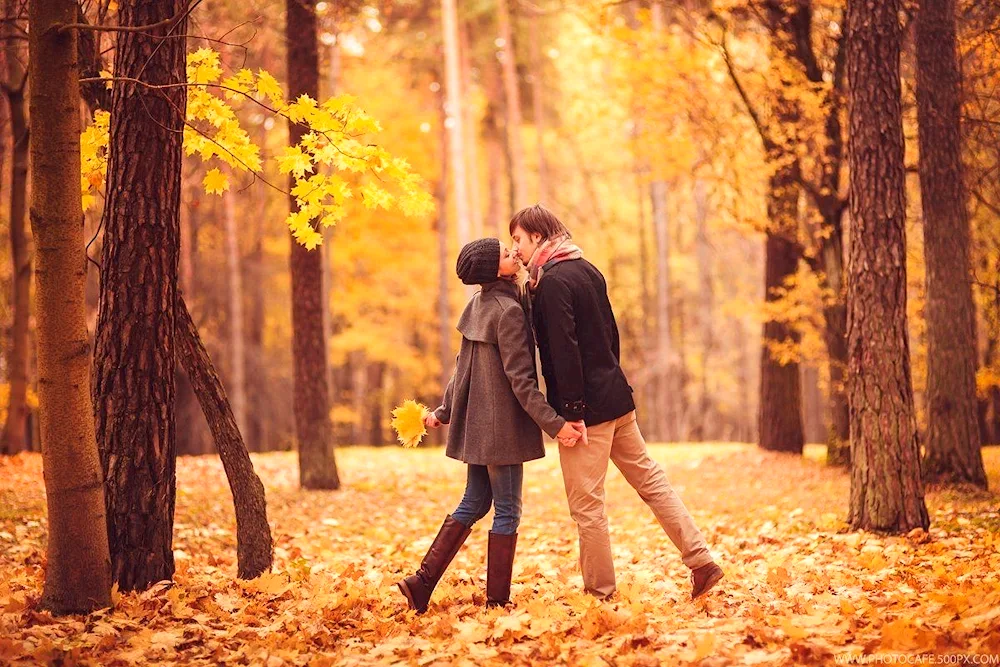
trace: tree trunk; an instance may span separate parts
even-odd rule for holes
[[[272,564],[272,539],[267,519],[264,487],[255,472],[225,391],[183,299],[177,294],[177,343],[181,361],[195,391],[209,425],[233,495],[237,529],[238,577],[245,579],[252,579],[269,570]]]
[[[538,29],[539,19],[537,15],[532,15],[529,22],[530,36],[530,46],[532,97],[533,118],[536,136],[536,146],[538,154],[538,202],[548,202],[551,195],[549,191],[549,172],[544,140],[546,132],[543,77],[544,63],[540,50],[541,45]]]
[[[247,423],[246,418],[247,414],[243,294],[240,251],[233,190],[229,189],[223,194],[226,254],[228,281],[229,350],[230,358],[232,397],[232,410],[241,433],[246,431]]]
[[[327,344],[323,328],[323,309],[326,305],[323,290],[323,266],[321,253],[308,250],[290,236],[291,247],[290,260],[292,291],[292,312],[294,379],[293,406],[299,455],[300,485],[307,489],[338,489],[340,484],[335,458],[331,421],[327,367]],[[305,94],[316,100],[318,96],[318,60],[315,0],[286,0],[287,71],[290,100]],[[289,144],[295,146],[305,134],[305,127],[289,121]],[[290,197],[290,206],[295,209],[294,197]],[[290,175],[290,188],[295,178]]]
[[[451,339],[452,325],[450,317],[449,290],[451,275],[448,248],[447,178],[449,157],[447,142],[442,131],[440,151],[441,169],[435,192],[437,216],[436,227],[438,246],[438,300],[437,304],[439,336],[440,394],[443,394],[450,380],[455,361],[451,351]],[[446,117],[442,100],[440,115],[442,124]],[[437,436],[443,440],[444,434]]]
[[[369,385],[374,390],[370,398],[371,403],[368,444],[379,446],[386,444],[384,433],[384,406],[385,392],[384,388],[385,368],[385,362],[371,362],[369,366]]]
[[[175,495],[175,313],[180,238],[179,219],[182,148],[186,94],[182,86],[153,90],[139,85],[117,83],[112,92],[107,194],[103,223],[102,275],[98,321],[96,330],[93,390],[98,443],[104,468],[113,577],[123,591],[144,590],[157,581],[171,579],[174,571],[172,536]],[[185,38],[157,39],[146,32],[121,32],[118,37],[114,68],[117,76],[139,78],[150,84],[168,86],[185,81]],[[122,4],[118,20],[123,27],[151,24],[173,17],[187,7],[184,0],[136,0]],[[184,34],[186,21],[154,31],[157,35]]]
[[[798,333],[784,322],[768,320],[763,325],[763,347],[761,355],[759,413],[759,446],[766,450],[802,454],[804,439],[801,409],[801,386],[798,362],[781,363],[775,359],[770,348],[771,343],[798,343]],[[793,242],[797,231],[799,189],[796,184],[797,163],[778,165],[769,182],[768,201],[768,218],[772,228],[767,234],[765,246],[765,301],[772,302],[779,298],[778,290],[785,286],[785,281],[797,273],[799,254]]]
[[[987,485],[976,413],[976,360],[975,311],[970,280],[970,229],[961,153],[960,114],[961,81],[956,52],[955,0],[921,0],[916,22],[917,87],[916,92],[919,132],[919,167],[926,267],[926,306],[928,375],[927,380],[928,424],[922,466],[925,480],[953,484],[969,484],[986,489]]]
[[[487,104],[482,124],[482,129],[486,151],[488,179],[488,195],[486,219],[486,226],[495,230],[499,237],[503,238],[509,233],[508,224],[511,212],[504,202],[503,191],[505,168],[505,153],[502,135],[503,100],[500,76],[495,62],[488,62],[485,66],[485,89]]]
[[[472,69],[469,39],[470,27],[469,22],[462,22],[459,35],[460,41],[463,126],[465,155],[465,169],[467,173],[470,237],[477,238],[491,234],[493,230],[485,230],[484,225],[481,199],[478,136],[474,105],[472,101]]]
[[[670,244],[667,205],[667,184],[660,179],[651,183],[650,190],[656,261],[655,320],[656,326],[656,371],[654,375],[658,407],[656,414],[656,437],[662,441],[674,441],[677,437],[677,403],[674,355],[671,338],[670,268]]]
[[[86,266],[80,181],[80,123],[76,31],[60,31],[57,25],[75,22],[77,3],[73,0],[30,0],[28,8],[30,26],[29,63],[31,80],[45,84],[32,87],[29,102],[32,131],[30,143],[31,225],[39,249],[36,263],[38,363],[42,452],[48,523],[47,561],[41,606],[56,613],[84,613],[110,605],[111,577],[102,475],[94,431],[92,407],[88,392],[89,344],[85,318],[85,288]]]
[[[266,358],[264,351],[264,338],[265,312],[264,308],[266,276],[264,266],[263,238],[264,234],[264,216],[254,216],[255,220],[253,224],[254,242],[244,266],[247,273],[246,283],[250,292],[247,332],[248,344],[245,351],[247,356],[245,363],[250,381],[247,388],[248,397],[254,407],[247,415],[247,430],[244,436],[250,450],[260,452],[269,450],[264,405],[269,400],[267,392],[268,383],[267,366],[264,362]]]
[[[461,66],[458,41],[458,29],[456,0],[442,0],[441,6],[445,64],[445,127],[448,139],[450,171],[459,248],[472,240],[470,226],[463,124],[464,116],[463,92],[461,88]]]
[[[847,304],[839,297],[836,302],[824,309],[825,330],[824,334],[828,355],[830,382],[830,397],[829,401],[831,421],[827,444],[827,464],[839,466],[850,466],[850,416],[846,390],[847,352]],[[827,273],[828,283],[831,274]]]
[[[510,199],[510,207],[514,212],[528,205],[525,181],[524,152],[521,135],[522,117],[520,103],[520,93],[517,75],[517,62],[513,39],[510,10],[508,0],[497,0],[497,25],[499,36],[499,54],[506,107],[506,135],[509,158],[509,177],[511,186]]]
[[[912,391],[906,308],[905,176],[901,102],[899,0],[847,0],[847,64],[849,107],[849,143],[851,236],[848,293],[849,384],[851,447],[851,485],[849,522],[852,528],[899,533],[930,526],[920,473],[918,437]]]
[[[20,61],[21,55],[20,42],[15,36],[19,4],[11,0],[5,0],[6,22],[0,32],[6,39],[4,47],[7,64],[7,80],[6,95],[11,122],[12,150],[12,173],[9,215],[12,273],[12,298],[13,318],[8,360],[10,389],[6,423],[0,436],[0,453],[13,454],[25,449],[30,438],[27,429],[28,406],[26,401],[29,371],[29,353],[30,290],[32,265],[30,243],[25,227],[28,163],[28,128],[24,111],[24,91],[26,74]]]
[[[712,418],[713,404],[709,380],[709,370],[715,347],[715,321],[714,302],[712,248],[709,240],[707,184],[703,178],[695,178],[694,193],[697,229],[696,234],[696,257],[698,269],[699,301],[700,305],[699,324],[701,343],[701,385],[697,435],[699,440],[709,440],[715,437]]]

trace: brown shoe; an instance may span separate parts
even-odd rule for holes
[[[517,534],[507,535],[498,534],[491,531],[489,534],[488,549],[487,582],[487,607],[506,606],[509,602],[513,563],[517,539]]]
[[[419,570],[414,574],[397,583],[397,585],[406,598],[410,608],[422,613],[426,611],[433,590],[447,568],[472,531],[449,515],[445,520],[436,537],[422,561]]]
[[[725,576],[722,569],[715,562],[711,562],[692,571],[691,575],[692,585],[692,601],[706,593]]]

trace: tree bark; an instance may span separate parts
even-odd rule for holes
[[[847,0],[847,65],[849,108],[850,209],[852,225],[848,295],[849,384],[851,447],[851,484],[849,522],[853,528],[897,533],[930,526],[920,472],[918,437],[912,391],[906,308],[905,180],[900,71],[901,30],[899,23],[900,0]]]
[[[459,34],[461,61],[462,108],[463,120],[465,166],[468,189],[469,224],[471,238],[479,238],[492,232],[484,228],[484,223],[481,199],[478,134],[474,106],[472,102],[472,76],[471,47],[469,42],[470,24],[466,21],[461,23],[461,28]]]
[[[529,21],[530,39],[531,81],[533,117],[536,137],[536,145],[538,156],[538,202],[548,202],[551,195],[549,185],[549,171],[544,141],[546,132],[544,95],[545,89],[543,79],[544,61],[540,51],[541,44],[538,28],[539,19],[537,15],[532,15]]]
[[[485,64],[485,92],[487,100],[486,110],[482,122],[482,129],[486,151],[487,169],[489,175],[486,226],[495,229],[500,238],[509,233],[508,222],[512,212],[504,203],[503,191],[505,168],[505,142],[502,135],[502,119],[504,115],[501,78],[496,63],[491,61]]]
[[[24,106],[24,95],[26,76],[21,60],[20,41],[15,38],[19,5],[13,0],[5,0],[5,22],[0,32],[6,39],[4,47],[7,64],[7,85],[5,89],[11,125],[12,147],[12,173],[9,214],[12,273],[12,300],[13,318],[8,360],[10,389],[6,420],[0,440],[0,453],[13,454],[26,448],[30,438],[27,429],[27,394],[29,370],[29,340],[30,294],[32,263],[30,241],[25,228],[28,164],[28,129]]]
[[[324,336],[323,317],[325,298],[323,291],[323,266],[321,253],[307,250],[291,236],[290,269],[291,274],[294,382],[293,407],[299,455],[300,485],[307,489],[338,489],[340,484],[335,458],[332,428],[329,414],[330,406],[327,367],[327,342]],[[315,0],[286,0],[287,71],[290,100],[305,94],[317,99],[319,80]],[[295,146],[306,132],[304,127],[289,120],[289,144]],[[290,207],[297,207],[294,198],[290,196]],[[295,179],[290,175],[290,187]]]
[[[650,191],[656,259],[655,321],[656,325],[656,364],[655,383],[658,405],[655,432],[658,439],[669,442],[677,439],[678,406],[675,377],[676,367],[674,361],[675,354],[672,346],[671,335],[670,260],[669,222],[667,208],[667,183],[657,179],[650,184]]]
[[[499,51],[506,110],[506,138],[509,157],[510,207],[513,212],[519,210],[527,205],[527,195],[525,182],[524,151],[521,135],[522,117],[520,103],[520,93],[517,75],[517,62],[513,39],[510,10],[508,0],[497,0],[497,25],[500,41]]]
[[[759,414],[759,446],[766,450],[802,454],[804,439],[801,409],[801,386],[798,362],[781,363],[773,357],[768,343],[798,342],[798,333],[785,322],[767,320],[763,327],[763,347],[761,355]],[[779,298],[778,290],[785,286],[785,281],[797,273],[799,253],[793,242],[797,228],[798,189],[796,181],[797,164],[781,164],[770,178],[768,196],[768,216],[772,229],[767,232],[765,247],[765,301],[772,302]]]
[[[927,380],[928,423],[923,464],[924,480],[952,484],[969,484],[985,489],[987,484],[976,412],[976,358],[975,311],[970,280],[970,228],[961,152],[961,81],[956,52],[955,0],[921,0],[916,19],[917,99],[920,180],[926,266]]]
[[[186,90],[179,86],[157,90],[119,82],[112,90],[107,194],[103,222],[102,274],[95,350],[93,390],[98,442],[104,469],[113,580],[125,591],[144,590],[157,581],[171,579],[174,571],[172,535],[175,494],[175,368],[174,327],[180,238],[179,223],[181,166]],[[149,84],[168,85],[185,82],[185,38],[155,39],[172,33],[185,34],[186,20],[171,28],[145,32],[122,32],[118,36],[114,70],[118,76],[142,79]],[[120,5],[119,22],[123,27],[151,24],[176,16],[186,5],[185,0],[137,0]]]
[[[710,440],[716,437],[713,426],[713,403],[709,379],[710,364],[714,356],[716,326],[714,304],[712,246],[709,240],[707,184],[703,178],[696,178],[694,185],[694,194],[696,217],[696,258],[698,269],[699,301],[699,324],[701,343],[701,387],[697,434],[699,440]]]
[[[177,345],[182,363],[208,422],[233,495],[237,529],[238,577],[245,579],[252,579],[269,570],[272,564],[272,539],[266,513],[265,489],[255,471],[225,391],[183,299],[178,292],[176,305],[177,323]]]
[[[248,376],[251,380],[247,388],[249,400],[254,407],[247,415],[247,430],[244,436],[250,450],[258,452],[268,451],[267,424],[264,417],[263,405],[268,399],[268,378],[264,350],[264,330],[265,320],[264,299],[265,272],[263,247],[264,225],[263,216],[254,216],[253,230],[254,236],[253,245],[243,266],[247,272],[247,283],[250,293],[247,332],[248,344],[245,351],[247,355],[245,365],[248,370]]]
[[[445,120],[444,125],[448,140],[449,158],[448,163],[454,201],[456,226],[459,248],[472,240],[470,227],[468,189],[463,127],[465,114],[461,84],[461,68],[456,0],[442,0],[441,5],[445,68]],[[468,291],[471,296],[471,287]]]
[[[88,392],[89,348],[85,307],[86,266],[80,177],[80,121],[76,31],[61,31],[57,26],[74,22],[78,6],[74,0],[30,0],[28,8],[30,26],[29,65],[31,80],[45,84],[32,87],[28,105],[33,126],[30,143],[31,225],[38,247],[36,270],[38,333],[38,364],[43,465],[48,525],[47,561],[41,606],[56,613],[84,613],[110,605],[111,579],[102,474],[94,430],[92,407]]]
[[[228,280],[229,351],[230,357],[232,397],[232,410],[240,433],[245,432],[247,427],[247,411],[243,291],[240,253],[236,217],[234,195],[231,188],[223,194],[225,234],[225,244]]]

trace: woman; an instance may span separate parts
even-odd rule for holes
[[[511,574],[521,512],[522,463],[544,457],[541,430],[567,444],[575,443],[581,432],[557,414],[537,388],[532,339],[527,318],[520,304],[515,278],[519,269],[517,258],[496,238],[486,238],[465,245],[458,256],[456,271],[463,284],[483,286],[468,302],[457,326],[463,337],[456,368],[446,390],[442,405],[424,420],[429,429],[449,424],[447,456],[468,463],[466,494],[454,512],[447,517],[417,571],[397,584],[413,610],[425,612],[433,589],[471,532],[471,527],[494,506],[495,514],[488,541],[487,606],[506,605],[509,601]]]

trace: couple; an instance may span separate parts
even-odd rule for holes
[[[684,505],[670,485],[661,467],[650,458],[636,421],[632,390],[619,364],[619,335],[603,275],[583,257],[564,225],[544,207],[537,205],[519,211],[510,221],[513,251],[494,238],[477,240],[463,247],[457,259],[457,275],[466,285],[482,285],[465,308],[457,326],[463,337],[456,370],[445,392],[443,404],[424,420],[429,428],[449,424],[447,456],[468,463],[467,487],[458,508],[446,519],[416,573],[397,583],[411,608],[424,613],[436,584],[471,532],[471,527],[494,506],[495,514],[488,542],[487,573],[487,606],[507,605],[521,511],[522,463],[545,456],[540,429],[559,440],[559,455],[570,512],[579,530],[580,563],[585,590],[603,599],[615,592],[615,578],[605,505],[604,482],[610,458],[652,511],[692,572],[692,599],[704,594],[724,576]],[[534,357],[534,342],[538,345],[549,400],[538,391]],[[527,265],[529,278],[523,303],[516,282],[520,261]]]

